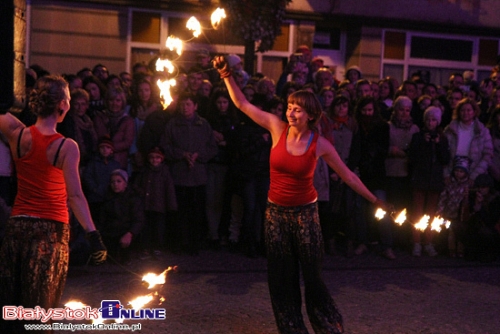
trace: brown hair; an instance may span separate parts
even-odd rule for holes
[[[42,118],[46,118],[59,111],[58,108],[58,104],[66,98],[65,88],[66,90],[68,88],[68,84],[63,77],[56,75],[47,75],[38,79],[33,90],[30,92],[29,106],[34,114]]]
[[[322,113],[322,108],[320,103],[315,94],[311,92],[303,90],[299,90],[289,95],[288,99],[288,103],[296,104],[305,109],[308,116],[312,118],[308,123],[308,127],[312,130],[316,129],[316,125]]]
[[[455,119],[460,120],[459,113],[462,107],[466,105],[466,104],[470,104],[472,107],[474,111],[474,118],[478,117],[481,111],[475,100],[471,99],[467,97],[460,100],[453,112],[453,119]]]

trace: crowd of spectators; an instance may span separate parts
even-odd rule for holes
[[[351,191],[325,163],[320,160],[314,177],[326,254],[341,253],[349,257],[375,251],[389,259],[396,259],[394,248],[410,252],[415,256],[445,254],[475,260],[492,261],[498,258],[500,246],[500,96],[500,67],[493,68],[490,77],[477,83],[469,71],[452,74],[446,87],[428,81],[417,73],[400,83],[392,76],[373,81],[365,80],[360,67],[353,66],[347,69],[344,80],[339,81],[321,58],[315,57],[307,46],[301,46],[292,55],[277,82],[261,73],[245,73],[240,56],[232,54],[226,56],[234,77],[248,100],[259,108],[286,119],[287,96],[296,90],[307,89],[316,94],[323,108],[323,114],[317,126],[320,133],[333,143],[342,159],[361,179],[376,196],[395,205],[397,211],[407,209],[409,223],[398,227],[388,215],[378,221],[367,202]],[[250,257],[263,256],[262,227],[269,183],[270,134],[235,108],[222,81],[210,63],[211,55],[206,49],[196,53],[196,64],[176,76],[177,84],[171,90],[173,102],[164,108],[156,83],[157,77],[146,64],[134,64],[132,71],[113,74],[102,63],[64,75],[71,88],[71,110],[57,129],[60,133],[75,140],[80,148],[81,181],[97,227],[101,232],[113,258],[124,263],[129,262],[132,247],[142,259],[159,256],[164,252],[178,252],[196,255],[203,247],[240,252]],[[10,154],[0,140],[0,196],[2,211],[7,211],[15,195],[15,175],[10,167]],[[412,226],[424,215],[440,216],[452,222],[450,228],[439,233],[428,228],[421,232]],[[72,235],[73,262],[83,261],[82,253],[89,251],[75,225]],[[26,71],[27,93],[38,78],[49,73],[35,64]],[[18,117],[29,127],[36,120],[26,108]]]

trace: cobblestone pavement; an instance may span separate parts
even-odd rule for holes
[[[324,266],[324,279],[344,317],[346,333],[429,333],[450,334],[475,333],[482,334],[500,332],[500,261],[486,264],[458,259],[451,259],[444,256],[415,258],[399,250],[397,260],[391,261],[372,253],[350,259],[340,256],[326,256]],[[161,260],[136,260],[126,268],[111,263],[98,267],[77,266],[70,269],[63,300],[77,299],[98,308],[102,299],[118,299],[124,304],[135,296],[144,294],[145,287],[141,285],[141,276],[148,271],[159,273],[169,266],[178,266],[178,271],[169,273],[161,292],[166,299],[162,306],[166,309],[166,320],[131,320],[124,323],[142,323],[141,333],[203,334],[228,333],[257,334],[256,333],[277,333],[272,313],[266,279],[266,262],[264,258],[251,259],[239,254],[206,250],[195,256],[165,254]],[[127,331],[115,331],[112,333],[131,333]],[[306,320],[309,331],[313,332]]]

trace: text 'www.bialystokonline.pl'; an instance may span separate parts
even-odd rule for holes
[[[55,323],[50,324],[24,324],[25,330],[31,330],[35,331],[42,330],[50,330],[57,331],[61,330],[70,331],[95,330],[99,331],[106,330],[123,330],[132,331],[141,330],[141,323],[131,324],[116,323],[104,324],[89,324]]]

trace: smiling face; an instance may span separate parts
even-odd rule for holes
[[[305,109],[297,104],[293,103],[289,103],[288,106],[286,113],[286,116],[290,126],[302,127],[307,126],[308,122],[309,122],[310,118]]]

